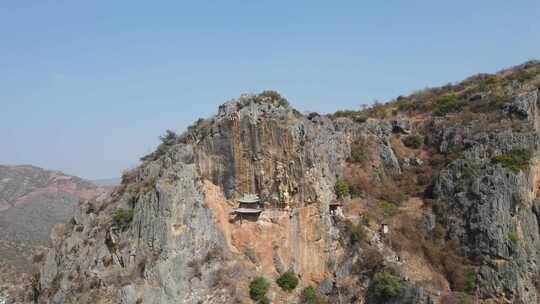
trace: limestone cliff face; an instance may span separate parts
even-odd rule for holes
[[[110,202],[86,204],[66,229],[67,236],[59,239],[50,253],[41,272],[40,285],[45,290],[39,301],[55,303],[139,303],[169,303],[183,298],[184,303],[195,303],[202,300],[209,300],[205,291],[211,288],[210,272],[214,271],[222,255],[211,256],[213,252],[222,253],[225,248],[223,233],[217,228],[212,210],[208,209],[200,186],[191,145],[180,145],[174,147],[160,159],[148,163],[133,172],[135,180],[145,184],[137,189],[126,189]],[[132,224],[127,231],[111,226],[110,217],[104,210],[118,206],[134,207]],[[207,258],[213,262],[200,266],[198,261]],[[213,295],[217,304],[223,301],[219,295]],[[69,291],[75,288],[82,292],[74,294]]]
[[[273,281],[281,274],[291,269],[300,278],[300,287],[315,286],[318,294],[332,303],[457,303],[476,300],[480,303],[532,303],[538,300],[540,241],[538,195],[540,172],[537,164],[539,145],[538,83],[531,70],[540,71],[540,65],[534,63],[490,77],[479,76],[450,87],[435,89],[363,111],[322,116],[317,114],[300,115],[277,94],[246,95],[221,105],[216,116],[199,121],[179,137],[169,134],[155,152],[147,156],[139,167],[124,175],[122,184],[107,200],[86,202],[72,221],[54,233],[55,244],[44,261],[34,295],[37,303],[249,303],[248,284],[255,276],[264,276],[272,282],[268,297],[274,303],[299,302],[300,288],[290,293],[281,291]],[[241,218],[234,214],[238,198],[246,193],[257,193],[264,203],[264,210],[257,218]],[[398,287],[386,293],[377,286],[378,273],[389,275]],[[331,212],[330,204],[340,201],[344,212]],[[344,182],[351,188],[336,196]],[[390,234],[383,234],[383,225],[390,228]]]
[[[337,242],[328,211],[328,203],[335,199],[334,190],[335,181],[349,152],[349,138],[346,133],[336,129],[331,121],[319,117],[312,121],[294,112],[291,108],[274,104],[272,100],[258,99],[253,96],[244,96],[238,100],[222,105],[217,116],[201,124],[198,132],[206,132],[206,136],[198,140],[196,151],[199,170],[202,176],[222,190],[224,195],[213,204],[228,206],[229,214],[236,204],[234,200],[244,193],[258,193],[266,204],[268,211],[263,212],[258,221],[241,223],[233,219],[234,223],[222,223],[221,230],[228,231],[230,249],[249,255],[264,273],[274,275],[292,268],[308,281],[321,281],[326,275],[326,264]]]
[[[60,238],[48,256],[41,272],[39,301],[57,303],[77,303],[98,301],[116,303],[170,303],[179,301],[183,303],[224,303],[236,295],[228,290],[215,289],[225,264],[235,260],[231,255],[249,253],[265,273],[272,274],[292,268],[304,273],[307,278],[324,278],[330,227],[329,218],[324,211],[333,194],[333,185],[341,159],[347,152],[346,138],[332,136],[331,124],[320,126],[303,118],[297,118],[289,107],[277,106],[267,102],[257,103],[253,97],[244,97],[239,100],[223,105],[218,115],[185,134],[186,142],[173,145],[162,155],[136,169],[109,202],[87,204],[67,227],[67,235]],[[260,221],[242,224],[229,222],[235,197],[244,192],[257,193],[275,207],[315,205],[291,212],[279,211],[275,214],[264,214]],[[110,225],[110,211],[118,207],[133,208],[133,222],[125,232]],[[328,138],[317,138],[306,128],[318,128],[328,133]],[[313,146],[324,144],[329,148],[315,155]],[[246,270],[242,270],[235,279],[241,284]],[[72,294],[73,287],[85,292]],[[335,145],[326,144],[333,141]]]
[[[334,272],[343,249],[339,242],[339,232],[329,213],[329,203],[335,199],[334,183],[342,173],[345,160],[350,156],[350,143],[354,134],[372,128],[381,132],[378,125],[358,126],[347,121],[337,124],[322,116],[307,118],[271,99],[258,96],[244,96],[222,105],[217,116],[200,122],[160,155],[156,155],[126,176],[123,184],[109,201],[88,203],[66,228],[65,235],[58,238],[54,248],[48,255],[40,277],[39,302],[64,303],[79,303],[99,301],[106,303],[171,303],[175,301],[183,303],[219,303],[246,298],[246,287],[232,295],[230,288],[214,288],[223,284],[220,280],[226,265],[241,269],[226,279],[236,286],[243,286],[258,272],[272,278],[288,270],[294,270],[307,283],[319,283]],[[259,193],[267,208],[256,221],[240,220],[231,213],[237,204],[236,199],[244,193]],[[111,223],[110,214],[117,208],[133,208],[133,219],[129,229],[123,231]],[[386,146],[381,149],[380,163],[395,160],[392,149]],[[388,132],[391,125],[383,125]],[[72,289],[83,290],[72,294]]]
[[[459,238],[466,254],[472,258],[479,267],[478,274],[478,290],[481,298],[495,298],[515,303],[536,303],[538,299],[536,283],[538,285],[540,242],[538,193],[539,181],[538,154],[539,147],[538,118],[538,90],[534,89],[516,97],[506,108],[521,109],[520,118],[526,126],[523,130],[507,129],[502,128],[493,132],[474,132],[474,124],[454,127],[443,131],[440,144],[442,148],[451,150],[460,145],[465,145],[467,149],[460,156],[439,174],[434,191],[437,198],[437,212],[441,222],[449,228],[449,233]],[[524,149],[525,147],[534,151],[534,158],[523,170],[515,171],[493,162],[494,156],[504,154],[515,149]]]
[[[271,100],[256,99],[252,96],[245,96],[236,101],[226,103],[220,107],[218,115],[209,121],[203,122],[199,130],[203,138],[199,139],[196,146],[197,162],[202,176],[222,187],[227,198],[232,198],[244,193],[260,193],[261,197],[271,205],[277,207],[301,207],[310,203],[327,202],[333,198],[333,188],[335,180],[345,159],[349,153],[349,140],[327,119],[319,118],[312,121],[294,112],[291,108],[283,106],[275,106]]]

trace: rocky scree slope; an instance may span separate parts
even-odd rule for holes
[[[537,301],[539,232],[538,217],[538,93],[540,65],[533,61],[493,75],[479,74],[458,84],[426,90],[360,111],[339,111],[331,115],[299,114],[276,92],[247,95],[221,105],[217,116],[200,120],[179,137],[168,131],[155,153],[143,157],[142,165],[124,175],[122,185],[105,201],[88,201],[58,235],[42,266],[32,297],[37,303],[241,303],[249,301],[248,284],[259,275],[271,282],[287,271],[300,278],[300,286],[292,292],[283,292],[274,282],[265,296],[274,303],[313,301],[337,303],[468,303],[475,300],[487,303],[533,303]],[[265,203],[265,211],[256,219],[240,219],[232,213],[243,193],[258,193]],[[309,299],[301,289],[314,285],[314,294]],[[390,226],[390,234],[380,234],[381,223]]]

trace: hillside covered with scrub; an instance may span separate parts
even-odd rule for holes
[[[121,185],[105,200],[84,202],[75,216],[60,229],[51,249],[43,258],[28,293],[14,296],[39,303],[430,303],[537,303],[540,299],[540,219],[539,110],[540,62],[533,61],[493,74],[479,74],[456,84],[425,90],[361,110],[341,111],[328,115],[298,113],[278,92],[266,91],[256,95],[244,95],[221,105],[216,116],[199,120],[180,136],[168,130],[155,152],[142,157],[140,166],[124,174]],[[255,199],[257,194],[260,202],[253,208],[238,208],[240,198]]]

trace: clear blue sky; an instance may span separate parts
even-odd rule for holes
[[[84,1],[20,1],[0,2],[0,164],[32,164],[94,179],[120,176],[122,170],[136,164],[139,157],[151,151],[166,128],[182,131],[197,118],[214,114],[219,104],[240,94],[270,89],[278,90],[300,111],[332,112],[338,109],[356,108],[375,99],[386,100],[423,88],[457,81],[479,72],[493,72],[540,56],[540,0],[414,1]]]

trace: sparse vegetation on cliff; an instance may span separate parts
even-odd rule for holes
[[[477,276],[476,270],[472,267],[468,267],[466,270],[466,284],[465,291],[472,294],[475,291],[476,287],[476,274]]]
[[[154,178],[149,178],[149,179],[141,181],[136,181],[134,180],[130,182],[125,184],[125,191],[136,197],[142,194],[146,193],[154,188],[156,184],[156,179]]]
[[[173,131],[169,129],[170,130],[166,130],[166,133],[162,136],[160,136],[161,143],[167,146],[169,146],[175,144],[177,138],[177,134]],[[199,120],[201,120],[200,118]],[[198,121],[197,123],[199,123]]]
[[[249,294],[251,299],[255,301],[258,301],[258,303],[266,303],[263,301],[267,301],[266,294],[269,290],[270,284],[265,278],[261,277],[257,277],[252,281],[251,282],[249,286]]]
[[[342,198],[346,197],[350,195],[350,187],[348,183],[344,180],[339,179],[339,180],[336,181],[335,186],[335,194],[336,194],[338,198]]]
[[[363,114],[359,111],[345,110],[340,110],[328,116],[332,119],[343,118],[349,118],[358,123],[363,123],[367,121],[368,117],[367,115]]]
[[[411,135],[406,137],[402,140],[404,145],[407,147],[414,149],[418,149],[422,147],[423,143],[423,137],[418,135]]]
[[[517,73],[513,78],[520,82],[525,82],[534,79],[539,73],[539,71],[537,67],[532,67],[525,69]]]
[[[285,291],[289,292],[295,289],[299,282],[298,278],[294,272],[292,271],[288,271],[284,273],[276,280],[277,284]]]
[[[359,115],[359,111],[347,110],[339,110],[329,116],[333,119],[340,118],[351,118],[351,119],[358,115]]]
[[[275,102],[279,105],[283,107],[289,107],[290,104],[289,104],[288,100],[281,95],[276,91],[270,90],[266,90],[258,94],[256,98],[259,100],[264,101],[269,100],[273,102]]]
[[[466,101],[460,99],[455,95],[452,94],[450,95],[443,96],[437,100],[433,109],[433,114],[436,116],[443,116],[449,113],[461,111],[466,104]]]
[[[442,304],[475,304],[474,298],[470,295],[465,293],[460,292],[456,292],[454,293],[442,296],[440,302]]]
[[[319,295],[314,287],[310,285],[302,290],[302,292],[300,296],[300,303],[303,304],[326,304],[329,302],[325,299],[320,295]]]
[[[507,153],[494,157],[493,160],[496,163],[500,163],[504,167],[516,173],[527,168],[528,165],[534,154],[534,152],[530,149],[517,148],[512,150]]]
[[[401,289],[401,283],[400,279],[396,276],[390,273],[386,272],[382,272],[374,275],[371,283],[369,288],[372,293],[378,298],[386,300],[396,298],[400,295]]]
[[[142,157],[140,161],[144,161],[155,160],[161,156],[169,150],[171,146],[173,146],[176,142],[178,138],[178,136],[174,131],[170,130],[166,130],[165,134],[159,137],[161,141],[161,143],[154,152]]]
[[[311,304],[315,304],[317,301],[317,295],[314,287],[313,286],[309,286],[305,288],[304,288],[301,295],[301,303]]]
[[[430,112],[435,116],[443,117],[450,113],[459,118],[464,118],[473,113],[493,113],[503,105],[511,100],[508,87],[517,82],[533,86],[538,86],[540,82],[538,61],[531,61],[522,65],[514,67],[496,74],[477,74],[460,83],[454,84],[450,83],[444,86],[424,89],[407,96],[401,96],[387,103],[374,102],[372,106],[365,107],[361,110],[340,110],[328,116],[332,119],[346,117],[354,120],[358,117],[381,119],[387,118],[390,114],[393,116],[399,113],[421,113]],[[494,114],[491,118],[496,122]]]
[[[364,162],[367,158],[365,152],[361,149],[352,149],[351,154],[351,160],[355,163],[360,164]]]
[[[366,237],[366,233],[363,225],[359,223],[355,224],[350,223],[347,225],[350,235],[350,243],[354,245],[355,244],[359,242],[364,240]]]
[[[129,227],[133,219],[133,209],[129,209],[119,208],[114,211],[113,216],[113,220],[114,222],[120,229],[125,230]]]
[[[389,202],[383,201],[381,202],[380,203],[380,209],[381,209],[384,216],[384,217],[388,218],[393,216],[398,213],[398,207],[394,204]]]
[[[508,234],[508,239],[514,244],[512,245],[517,245],[517,244],[519,240],[517,233],[513,232],[512,232]]]

